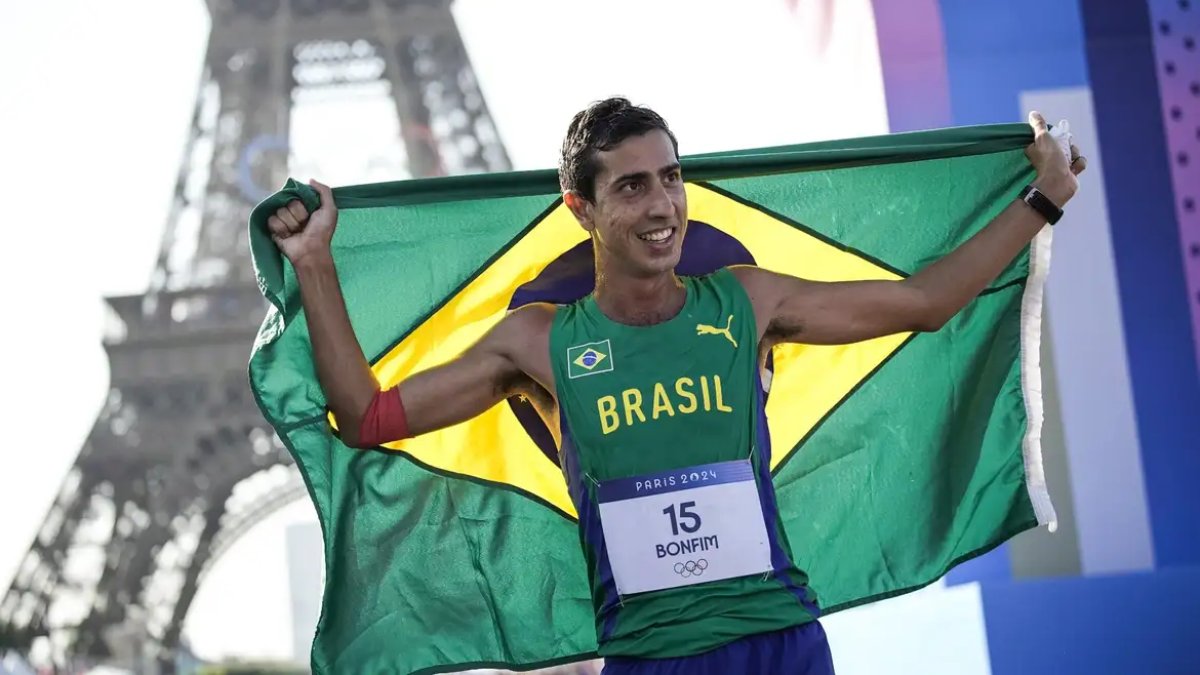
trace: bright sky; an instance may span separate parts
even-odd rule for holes
[[[202,0],[41,0],[7,6],[0,28],[0,177],[6,237],[0,280],[6,302],[0,359],[3,403],[11,418],[7,447],[0,454],[0,590],[5,590],[93,423],[108,389],[108,365],[102,346],[102,296],[143,292],[156,255],[190,118],[210,23]],[[551,168],[569,117],[591,100],[618,93],[655,108],[672,124],[685,154],[887,132],[870,0],[837,0],[830,41],[822,54],[812,31],[833,0],[745,0],[735,12],[727,0],[564,2],[560,0],[457,0],[454,10],[486,99],[517,169]],[[286,524],[316,520],[307,502],[287,508],[247,535],[216,565],[192,606],[185,634],[203,656],[290,657],[291,647],[284,534]],[[325,106],[296,118],[294,148],[300,167],[322,167],[320,178],[335,185],[364,181],[363,161],[378,145],[381,126]]]

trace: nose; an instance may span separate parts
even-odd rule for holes
[[[653,218],[666,219],[671,218],[674,213],[674,204],[671,194],[661,182],[655,182],[652,188],[652,192],[648,197],[649,201],[648,210],[648,215]]]

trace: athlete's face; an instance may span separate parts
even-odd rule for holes
[[[673,270],[679,261],[687,219],[687,202],[679,163],[671,140],[665,132],[654,130],[643,135],[630,137],[608,151],[599,152],[597,156],[600,168],[595,180],[595,199],[592,203],[572,192],[566,196],[567,203],[585,229],[594,235],[597,256],[604,256],[606,269],[636,276],[651,276]]]

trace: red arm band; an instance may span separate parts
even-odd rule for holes
[[[411,436],[401,398],[399,387],[394,387],[377,392],[370,403],[364,415],[359,430],[357,447],[368,448],[407,438]]]

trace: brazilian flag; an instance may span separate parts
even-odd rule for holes
[[[316,673],[429,673],[478,668],[528,668],[590,658],[598,647],[584,561],[554,442],[527,402],[514,398],[461,425],[366,452],[341,444],[316,377],[296,277],[267,236],[265,218],[286,201],[298,197],[315,209],[317,197],[308,187],[292,181],[253,211],[250,233],[258,281],[271,305],[250,359],[249,375],[259,406],[299,465],[323,528],[327,580],[311,664]],[[1051,237],[1048,227],[998,279],[937,333],[894,335],[847,346],[780,345],[773,350],[767,404],[778,505],[799,566],[807,570],[826,613],[917,589],[1029,527],[1054,523],[1040,462],[1039,319]],[[683,158],[690,222],[678,272],[693,275],[744,262],[815,280],[898,279],[912,274],[965,241],[1008,205],[1034,174],[1022,150],[1033,138],[1026,124],[951,129]],[[514,308],[530,302],[569,303],[593,291],[592,244],[562,203],[553,170],[415,180],[335,189],[340,218],[332,248],[354,328],[382,385],[389,386],[458,355]],[[575,357],[581,368],[609,368],[601,345]]]

